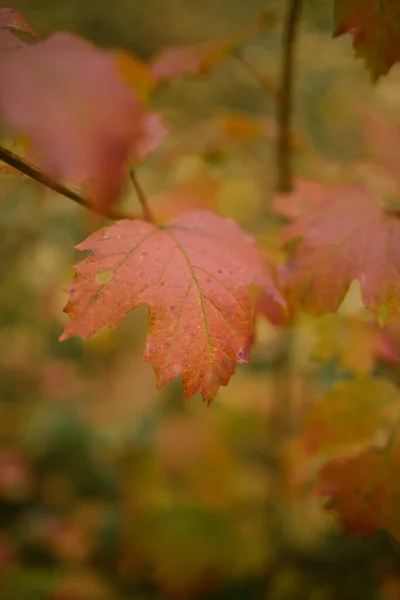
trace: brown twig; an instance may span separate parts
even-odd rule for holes
[[[147,198],[137,178],[135,171],[131,169],[130,174],[131,180],[135,189],[137,196],[142,208],[143,212],[143,216],[148,222],[155,223],[155,219],[151,210],[149,206]]]
[[[285,20],[283,38],[283,50],[281,72],[281,79],[278,103],[278,110],[277,114],[278,124],[277,159],[278,177],[278,191],[283,193],[291,191],[293,186],[293,179],[291,163],[290,140],[292,112],[292,97],[294,73],[294,47],[296,36],[298,23],[301,10],[302,0],[288,0],[287,16]]]
[[[287,327],[282,334],[279,368],[275,373],[274,382],[275,391],[274,396],[275,400],[271,419],[269,423],[267,446],[266,450],[270,460],[267,472],[268,488],[265,510],[269,528],[267,534],[273,537],[277,550],[276,565],[272,572],[279,572],[282,556],[285,556],[287,542],[285,517],[283,510],[285,499],[286,474],[285,451],[287,439],[293,432],[294,425],[293,412],[294,391],[296,386],[294,356],[295,334]],[[291,164],[291,133],[294,45],[301,8],[301,0],[287,0],[287,9],[284,26],[283,39],[283,50],[280,86],[277,101],[278,136],[276,150],[276,165],[278,173],[277,191],[281,193],[290,192],[293,187],[293,178]],[[271,564],[264,570],[270,575],[265,577],[260,590],[260,599],[268,596],[268,585],[271,585]]]
[[[273,81],[268,77],[262,73],[250,62],[237,52],[231,55],[238,60],[252,77],[257,80],[263,89],[271,96],[273,100],[277,101],[279,97],[279,92],[276,87]]]
[[[129,219],[138,219],[142,218],[140,215],[120,213],[116,211],[108,211],[106,215],[88,200],[83,197],[76,191],[55,180],[47,174],[43,172],[37,167],[8,149],[0,145],[0,161],[5,163],[44,186],[75,202],[81,206],[91,211],[96,213],[105,218],[114,220]]]

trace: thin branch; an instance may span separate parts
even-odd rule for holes
[[[275,567],[272,572],[279,572],[281,559],[285,552],[285,533],[286,529],[285,518],[281,508],[285,497],[286,475],[285,448],[288,437],[293,433],[294,419],[293,409],[297,391],[295,373],[294,355],[295,334],[289,327],[282,332],[281,346],[279,350],[280,366],[275,373],[274,381],[275,389],[272,417],[269,423],[268,442],[269,454],[273,468],[266,468],[268,485],[267,500],[265,509],[267,522],[269,526],[268,535],[272,535],[277,547]],[[280,82],[277,103],[278,136],[276,150],[276,163],[278,174],[277,189],[282,193],[291,191],[293,186],[293,178],[291,164],[291,134],[294,46],[301,9],[301,0],[287,0],[287,11],[285,19],[283,35],[283,51]],[[265,575],[260,596],[266,598],[271,578]],[[264,572],[271,573],[271,565]]]
[[[252,77],[257,80],[263,89],[271,96],[273,100],[278,101],[279,97],[279,92],[276,87],[272,80],[261,72],[250,62],[237,52],[231,55],[238,60]]]
[[[294,59],[294,47],[299,19],[301,10],[302,0],[288,0],[288,8],[284,26],[283,43],[283,53],[282,60],[280,89],[278,103],[278,136],[277,147],[278,189],[279,192],[288,192],[292,190],[293,184],[293,179],[291,163],[290,142],[292,111],[292,102]]]
[[[142,208],[144,217],[148,222],[155,223],[155,219],[151,210],[149,206],[147,198],[137,178],[135,171],[131,169],[130,174],[131,180],[135,189],[137,196]]]
[[[105,218],[114,220],[129,219],[140,219],[141,215],[127,214],[111,211],[105,214],[99,210],[88,200],[83,197],[76,191],[55,180],[35,166],[21,157],[15,154],[8,149],[0,145],[0,161],[5,163],[44,186],[75,202],[81,206],[91,211],[96,213]]]

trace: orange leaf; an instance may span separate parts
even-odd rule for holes
[[[119,221],[112,226],[96,232],[78,246],[79,250],[92,250],[93,254],[76,266],[76,278],[68,290],[70,299],[64,311],[70,316],[61,340],[80,333],[85,339],[104,326],[115,327],[126,313],[143,303],[149,306],[149,332],[144,359],[153,363],[159,389],[180,374],[187,398],[200,391],[206,401],[212,401],[221,385],[226,385],[234,372],[236,364],[248,361],[253,332],[255,301],[247,286],[257,283],[263,296],[269,296],[269,303],[285,304],[275,285],[270,269],[262,260],[251,237],[247,235],[232,221],[204,211],[182,215],[163,227],[142,221]],[[111,273],[106,283],[95,281],[102,273]]]
[[[274,127],[275,123],[272,120],[250,117],[244,114],[231,112],[231,113],[217,117],[216,122],[223,136],[226,140],[241,143],[260,138],[264,138],[271,137],[272,133],[274,133]]]
[[[400,302],[393,296],[400,281],[400,220],[386,214],[374,196],[365,188],[358,186],[346,186],[330,190],[324,202],[316,204],[286,227],[283,238],[287,241],[302,239],[294,250],[292,260],[282,268],[282,280],[289,289],[294,300],[316,314],[337,310],[346,293],[351,282],[355,280],[360,281],[363,301],[374,313],[382,325],[400,314]]]
[[[335,0],[335,35],[346,33],[352,34],[354,39],[353,46],[357,55],[363,57],[374,81],[382,75],[386,75],[394,64],[400,60],[400,33],[399,29],[400,17],[400,3],[396,0]]]
[[[116,55],[116,61],[118,70],[122,77],[133,89],[144,105],[148,104],[151,91],[155,88],[155,79],[148,66],[137,58],[132,56],[127,52],[118,52]]]
[[[26,177],[22,173],[13,167],[10,166],[0,161],[0,174],[5,175],[11,175],[21,177]]]
[[[329,314],[315,322],[315,330],[317,337],[317,341],[313,357],[319,360],[325,361],[336,358],[340,367],[345,371],[352,371],[362,374],[370,373],[375,368],[376,357],[380,334],[387,329],[379,330],[376,322],[356,317],[337,314]]]
[[[382,378],[364,377],[358,377],[347,381],[341,382],[325,394],[323,398],[315,405],[308,415],[303,437],[307,450],[312,453],[339,450],[359,449],[360,445],[369,447],[373,444],[375,435],[383,430],[389,430],[400,415],[400,395],[398,389],[390,382]]]

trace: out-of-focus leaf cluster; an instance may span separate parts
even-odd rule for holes
[[[321,501],[309,494],[321,459],[308,456],[297,438],[309,409],[329,389],[353,376],[386,377],[398,384],[399,332],[395,324],[380,332],[363,311],[353,287],[338,315],[309,319],[300,315],[284,333],[260,322],[251,366],[242,368],[208,411],[197,398],[186,404],[177,385],[156,393],[150,366],[139,361],[144,342],[145,311],[130,315],[114,333],[102,330],[86,343],[73,339],[59,345],[58,338],[64,322],[65,287],[77,257],[72,248],[101,224],[60,198],[43,192],[34,183],[7,175],[1,178],[0,269],[0,598],[7,600],[148,600],[166,598],[305,600],[393,600],[399,597],[398,557],[386,533],[363,540],[340,537],[336,522],[322,510]],[[265,211],[274,187],[273,144],[276,133],[273,102],[238,61],[230,60],[206,77],[185,79],[163,90],[156,101],[175,132],[168,146],[140,169],[141,180],[156,210],[175,213],[187,204],[214,206],[258,234],[266,256],[277,264],[283,259],[277,240],[280,223]],[[303,176],[327,180],[355,175],[386,192],[388,179],[365,161],[359,105],[382,108],[389,116],[397,118],[399,81],[396,72],[372,92],[363,65],[352,61],[349,39],[328,40],[332,25],[331,2],[307,2],[299,47],[294,145],[297,169]],[[126,2],[110,9],[109,3],[36,3],[26,0],[17,6],[41,33],[70,28],[108,45],[120,45],[148,58],[167,43],[202,41],[233,29],[265,7],[265,2],[188,2],[164,0],[135,4]],[[245,46],[244,55],[276,85],[280,27]],[[281,18],[283,2],[270,0],[269,7]],[[177,184],[184,193],[167,194]]]
[[[396,566],[387,537],[377,536],[367,543],[340,540],[318,502],[303,492],[311,474],[306,460],[293,445],[279,442],[279,405],[288,389],[292,389],[290,417],[297,424],[309,402],[327,382],[326,363],[342,351],[328,326],[309,321],[293,331],[292,372],[282,372],[282,334],[261,322],[252,366],[241,369],[230,386],[221,392],[211,411],[200,400],[184,401],[178,382],[163,392],[156,392],[150,366],[139,361],[144,340],[144,311],[127,319],[125,326],[112,333],[102,331],[87,342],[73,339],[59,345],[56,338],[62,327],[63,283],[70,275],[74,241],[84,236],[94,223],[79,217],[79,209],[52,196],[37,192],[31,183],[11,176],[2,180],[2,199],[10,219],[1,243],[3,281],[0,297],[1,330],[0,335],[0,589],[5,599],[17,600],[25,598],[85,600],[155,598],[258,598],[267,591],[276,600],[320,594],[321,598],[348,597],[361,584],[365,598],[377,599],[372,579],[365,584],[365,569],[380,568],[385,582]],[[336,573],[346,568],[345,574],[338,580]],[[354,367],[349,355],[344,366]],[[376,347],[371,343],[371,356],[376,356]]]

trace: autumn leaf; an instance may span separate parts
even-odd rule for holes
[[[151,65],[151,71],[158,82],[168,80],[176,79],[186,74],[206,73],[218,62],[224,58],[228,52],[231,46],[230,42],[216,44],[210,43],[200,44],[195,46],[185,45],[168,48],[161,52],[153,61]]]
[[[264,13],[259,16],[254,21],[230,35],[220,40],[190,45],[184,45],[174,46],[163,50],[151,61],[150,68],[152,73],[158,82],[169,81],[177,79],[187,74],[195,74],[206,73],[219,62],[236,49],[238,45],[248,38],[257,34],[264,28],[271,25],[274,21],[273,16],[269,13]]]
[[[385,363],[394,365],[400,361],[400,320],[396,319],[385,327],[379,331],[379,335],[376,347],[376,357],[378,361]]]
[[[385,529],[393,535],[396,539],[400,541],[400,526],[399,509],[400,487],[397,475],[400,458],[400,444],[397,442],[384,448],[372,447],[356,455],[340,457],[328,462],[319,473],[318,480],[314,490],[316,495],[329,497],[327,508],[338,516],[346,533],[365,537],[380,529]]]
[[[327,188],[321,184],[317,182],[309,180],[296,180],[293,192],[277,194],[274,199],[272,207],[275,212],[289,219],[293,219],[299,217],[311,209],[325,201],[328,193]]]
[[[23,176],[20,171],[4,163],[0,162],[0,174],[3,175],[9,175],[16,176],[20,177]]]
[[[33,29],[27,22],[23,16],[20,12],[11,8],[0,8],[0,30],[7,29],[26,33],[35,38],[38,37],[36,33]]]
[[[374,369],[379,342],[380,331],[376,323],[359,317],[337,314],[329,314],[315,321],[316,345],[311,357],[321,361],[336,359],[341,369],[362,374],[370,373]]]
[[[33,44],[25,44],[15,38],[17,45],[12,52],[0,52],[0,79],[8,83],[0,88],[0,118],[9,128],[12,135],[21,135],[29,139],[29,153],[32,160],[42,169],[58,180],[65,179],[72,183],[86,183],[89,187],[89,196],[98,209],[106,212],[109,205],[118,197],[125,179],[129,161],[139,154],[141,158],[149,149],[149,127],[139,101],[128,86],[119,76],[115,56],[104,51],[98,50],[88,42],[69,34],[57,34],[50,38]],[[7,38],[8,45],[12,42]]]
[[[400,302],[396,301],[394,294],[400,282],[400,222],[396,217],[386,214],[373,194],[363,187],[347,185],[330,190],[325,200],[311,207],[286,227],[283,234],[285,242],[300,240],[293,252],[290,261],[281,268],[282,283],[289,290],[292,300],[315,314],[336,311],[344,297],[352,280],[360,281],[363,302],[366,307],[372,310],[382,325],[400,314]]]
[[[147,64],[141,61],[127,52],[120,52],[122,51],[116,53],[116,62],[118,71],[122,77],[132,88],[145,106],[149,103],[150,95],[156,84],[155,78]]]
[[[346,533],[365,537],[379,529],[386,529],[400,540],[400,520],[398,516],[398,504],[400,489],[396,475],[400,459],[400,445],[398,439],[398,430],[400,414],[400,393],[396,386],[383,378],[360,377],[336,384],[309,413],[302,440],[310,453],[327,453],[334,456],[327,461],[317,476],[314,493],[328,498],[326,507],[338,516]]]
[[[366,144],[369,152],[376,163],[386,170],[387,173],[392,177],[395,182],[400,183],[400,161],[397,150],[400,144],[400,130],[399,126],[380,115],[368,111],[363,114],[365,138]]]
[[[338,383],[333,389],[328,391],[316,404],[308,415],[302,438],[309,453],[340,451],[346,451],[368,447],[374,443],[375,436],[382,431],[389,431],[400,415],[400,394],[397,388],[390,382],[382,378],[366,377],[359,376],[353,379]]]
[[[177,185],[171,190],[155,196],[151,198],[151,204],[157,216],[159,222],[166,222],[177,216],[186,212],[192,212],[200,210],[207,210],[212,211],[216,209],[218,192],[220,188],[220,184],[217,179],[210,176],[201,175],[183,182]]]
[[[187,128],[178,136],[171,140],[165,153],[170,164],[174,166],[181,157],[183,152],[205,156],[208,159],[235,153],[239,153],[245,164],[249,165],[254,170],[260,167],[248,151],[246,145],[259,140],[272,140],[276,134],[276,123],[272,119],[255,117],[251,117],[242,113],[232,111],[228,114],[222,114],[202,120]]]
[[[400,60],[400,3],[396,0],[335,0],[335,35],[340,35],[344,33],[350,33],[353,37],[353,46],[356,54],[364,59],[374,81],[381,76],[386,75],[394,64]]]
[[[142,118],[141,125],[141,133],[134,146],[133,159],[138,163],[142,162],[153,152],[157,149],[168,134],[169,130],[159,114],[155,112],[149,112]]]
[[[234,222],[205,211],[181,215],[163,228],[144,221],[120,221],[91,235],[87,240],[76,247],[80,250],[91,250],[92,254],[76,266],[75,282],[68,288],[69,298],[65,311],[70,317],[61,340],[77,335],[87,338],[104,326],[115,327],[126,313],[143,303],[149,306],[149,334],[143,360],[153,362],[159,389],[180,374],[187,398],[200,391],[206,401],[212,401],[221,385],[226,385],[234,372],[236,364],[247,362],[252,339],[255,298],[249,289],[252,284],[257,284],[265,298],[265,307],[285,303],[275,285],[270,269],[261,258],[251,237],[244,233]],[[105,283],[98,281],[100,274],[112,272]]]
[[[25,42],[24,42],[11,32],[7,29],[0,29],[0,58],[4,58],[10,50],[14,51],[18,48],[21,48],[25,46]]]

